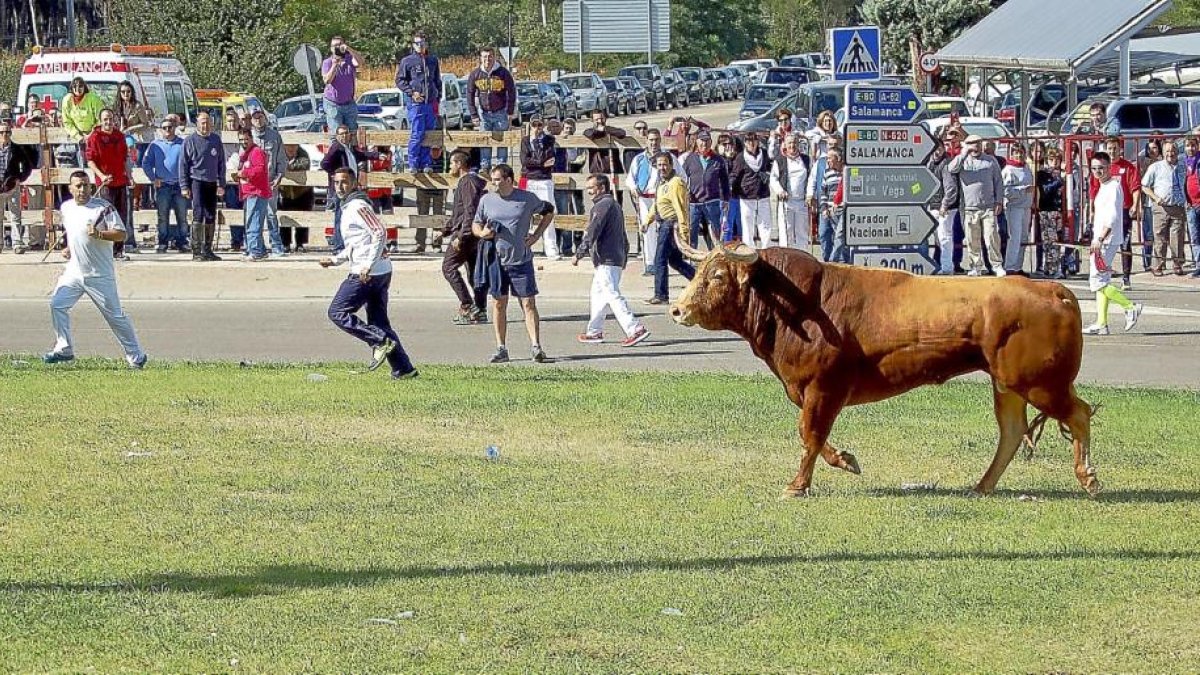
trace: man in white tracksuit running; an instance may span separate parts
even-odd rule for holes
[[[810,163],[807,156],[801,153],[799,135],[790,133],[782,142],[780,153],[773,162],[770,178],[771,190],[779,202],[779,245],[808,251],[811,245],[809,215],[806,196]]]
[[[132,323],[122,309],[116,285],[113,251],[113,243],[125,241],[126,227],[112,204],[102,199],[91,196],[91,182],[87,172],[80,170],[71,174],[69,188],[73,199],[63,203],[60,210],[67,244],[63,251],[67,263],[51,298],[51,314],[56,340],[54,348],[43,356],[43,361],[50,364],[71,361],[75,359],[69,312],[83,295],[87,294],[105,319],[124,350],[126,361],[131,368],[142,369],[148,358],[141,348]]]

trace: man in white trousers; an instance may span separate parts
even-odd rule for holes
[[[810,164],[808,156],[801,152],[799,135],[793,133],[786,136],[782,142],[781,149],[772,166],[770,178],[771,191],[779,202],[779,243],[781,247],[788,247],[808,251],[811,247],[809,213],[806,197]]]
[[[131,321],[121,307],[116,284],[113,256],[113,244],[125,241],[126,229],[113,204],[92,196],[89,174],[81,170],[71,174],[69,188],[73,199],[61,204],[61,214],[67,244],[63,251],[67,263],[51,298],[51,316],[57,339],[52,350],[43,355],[43,362],[50,364],[71,361],[75,359],[69,312],[83,294],[87,294],[106,320],[124,350],[126,361],[131,368],[142,369],[148,357],[142,350]]]
[[[641,322],[637,320],[620,291],[620,280],[627,261],[628,247],[623,212],[613,196],[608,175],[593,174],[588,178],[586,189],[593,202],[586,231],[575,255],[573,265],[577,265],[583,256],[590,253],[595,270],[590,296],[590,320],[585,333],[578,335],[579,343],[598,344],[604,341],[603,326],[610,307],[627,338],[621,343],[623,347],[632,347],[649,337],[649,332]]]
[[[766,149],[762,147],[758,135],[754,132],[749,132],[744,139],[744,149],[733,158],[730,176],[732,195],[738,202],[741,228],[740,238],[742,242],[753,248],[756,233],[761,243],[757,248],[766,248],[771,245],[772,223],[770,200],[769,172],[771,163]]]
[[[660,175],[655,166],[655,158],[662,150],[662,134],[657,128],[650,128],[645,137],[647,150],[633,157],[625,177],[625,185],[632,197],[637,210],[638,222],[645,222],[654,203]],[[643,235],[644,276],[653,276],[657,265],[656,258],[657,240],[659,228],[657,222],[652,222]],[[682,173],[682,167],[676,159],[676,174]]]
[[[527,132],[522,139],[521,155],[522,174],[526,181],[525,189],[532,193],[544,202],[551,204],[555,203],[552,171],[554,166],[556,146],[554,136],[546,133],[543,120],[540,115],[534,115],[529,119]],[[561,258],[557,243],[557,230],[552,226],[543,231],[542,238],[544,254],[548,260],[557,260]]]

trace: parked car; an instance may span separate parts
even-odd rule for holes
[[[746,69],[748,74],[752,76],[765,69],[763,65],[756,59],[733,60],[729,65],[741,67]]]
[[[647,92],[638,79],[634,77],[625,76],[616,78],[627,90],[630,107],[627,109],[627,113],[633,114],[642,113],[646,113],[651,109]]]
[[[920,119],[929,119],[954,116],[963,117],[968,117],[971,113],[965,98],[961,97],[937,96],[924,96],[925,110]]]
[[[464,127],[464,120],[468,115],[464,92],[457,77],[451,74],[443,74],[443,93],[439,108],[438,128],[459,129]],[[357,102],[361,105],[377,105],[382,107],[382,118],[392,129],[408,129],[409,125],[402,93],[398,88],[385,88],[366,91],[359,95]]]
[[[710,85],[712,93],[711,98],[714,100],[724,101],[732,98],[729,85],[725,80],[723,73],[715,69],[703,69],[703,75],[705,79]]]
[[[687,84],[675,70],[668,70],[663,75],[664,91],[666,102],[674,108],[685,107],[688,105],[689,101],[687,93]]]
[[[780,67],[787,66],[802,67],[809,68],[817,72],[821,80],[832,79],[832,65],[828,56],[822,52],[810,52],[806,53],[796,54],[785,56],[779,60]]]
[[[1078,133],[1077,128],[1092,132],[1089,111],[1092,102],[1106,103],[1108,119],[1115,121],[1118,133],[1125,134],[1139,134],[1160,133],[1167,136],[1189,134],[1200,122],[1200,96],[1143,96],[1135,98],[1119,99],[1108,94],[1091,98],[1081,103],[1061,127],[1061,134]]]
[[[629,92],[614,78],[603,78],[602,81],[608,93],[607,108],[610,117],[619,116],[628,110],[630,105],[629,98]]]
[[[820,75],[813,69],[806,67],[781,67],[768,68],[763,80],[763,84],[804,84],[821,81]]]
[[[571,73],[560,76],[557,81],[563,83],[573,91],[576,97],[579,110],[581,114],[589,114],[595,110],[608,108],[608,93],[599,75],[591,72]]]
[[[844,104],[846,86],[844,82],[820,81],[801,85],[785,97],[781,98],[768,110],[758,115],[734,123],[729,128],[740,131],[771,131],[777,126],[775,116],[780,109],[787,109],[793,113],[793,125],[799,132],[815,127],[816,118],[820,113],[827,110],[836,113],[842,109]],[[881,78],[879,84],[898,84],[894,78]]]
[[[739,115],[739,120],[747,119],[760,114],[771,108],[777,101],[787,96],[794,91],[789,85],[781,85],[755,84],[747,90]]]
[[[320,96],[312,96],[304,95],[286,99],[279,103],[274,112],[276,119],[276,127],[281,131],[295,130],[299,125],[307,123],[320,113],[322,104]]]
[[[749,86],[749,79],[745,72],[740,67],[734,66],[728,66],[722,69],[726,74],[728,80],[732,83],[735,93],[735,97],[743,97]]]
[[[703,70],[699,68],[689,67],[674,69],[687,85],[687,94],[689,102],[698,104],[707,103],[713,98],[711,83],[704,78]]]
[[[577,99],[573,91],[566,85],[560,81],[547,83],[550,90],[556,94],[562,118],[577,118],[580,112]]]
[[[618,77],[631,77],[638,80],[645,92],[649,108],[661,110],[666,108],[667,102],[666,86],[662,71],[658,65],[645,65],[629,66],[622,68],[618,71]]]
[[[520,124],[526,122],[532,115],[537,114],[546,119],[561,117],[561,111],[557,95],[546,83],[534,81],[519,81],[516,83],[518,102],[518,115]]]
[[[996,155],[1002,158],[1006,158],[1011,145],[1016,139],[1011,130],[999,119],[992,117],[975,117],[968,116],[958,118],[959,123],[968,135],[977,135],[986,140],[997,140]],[[940,137],[952,118],[947,116],[925,120],[925,124],[933,137]]]

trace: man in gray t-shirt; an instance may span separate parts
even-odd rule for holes
[[[540,322],[535,299],[537,292],[531,247],[551,224],[554,217],[554,207],[527,191],[515,188],[514,172],[509,165],[500,164],[491,169],[490,177],[493,191],[482,197],[477,208],[471,231],[483,241],[494,244],[494,260],[488,260],[486,270],[494,303],[494,325],[498,347],[490,362],[501,363],[509,361],[506,343],[507,329],[506,314],[509,292],[517,296],[524,312],[526,326],[531,342],[532,359],[540,363],[548,360],[540,344]],[[535,231],[531,232],[534,215],[541,216]]]

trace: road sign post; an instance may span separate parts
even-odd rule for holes
[[[880,79],[882,71],[881,64],[881,37],[879,28],[875,26],[857,26],[831,29],[830,36],[831,51],[833,59],[832,66],[835,81],[876,80]]]
[[[923,164],[936,146],[926,127],[916,122],[924,110],[923,100],[912,87],[850,84],[846,86],[845,169],[843,179],[845,209],[843,214],[847,245],[855,264],[904,270],[917,274],[931,273],[934,269],[927,242],[937,223],[925,206],[940,187],[940,179]]]

